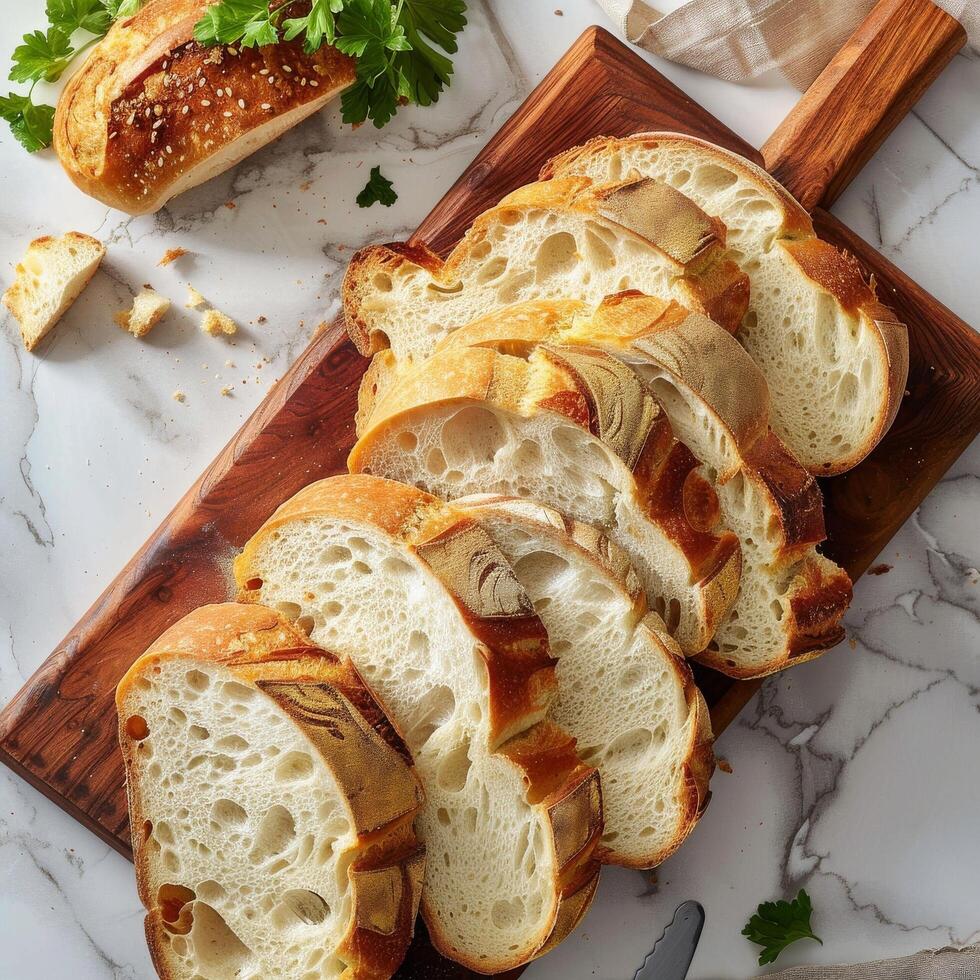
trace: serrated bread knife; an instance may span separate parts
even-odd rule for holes
[[[685,980],[701,934],[705,918],[703,907],[697,901],[689,900],[678,906],[671,922],[635,974],[633,980]]]

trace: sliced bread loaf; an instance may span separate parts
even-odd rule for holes
[[[555,693],[555,672],[545,629],[503,555],[471,517],[414,488],[370,477],[339,477],[312,484],[281,506],[246,545],[234,567],[245,600],[265,602],[297,618],[317,642],[350,657],[381,697],[411,751],[426,792],[426,805],[415,823],[428,855],[421,906],[432,940],[441,952],[480,972],[503,972],[547,951],[576,925],[592,900],[599,872],[595,852],[602,831],[598,773],[578,758],[571,738],[545,716]]]
[[[698,461],[674,436],[659,406],[628,367],[601,351],[539,345],[524,358],[488,348],[450,348],[404,374],[374,411],[371,422],[347,460],[352,472],[367,472],[415,484],[448,499],[483,491],[539,499],[575,519],[601,528],[629,554],[650,599],[687,655],[703,651],[736,598],[741,560],[738,542],[732,534],[712,531],[718,507],[712,489],[697,472]]]
[[[317,647],[276,612],[263,607],[227,604],[202,607],[174,625],[134,664],[117,687],[120,742],[126,766],[132,836],[139,895],[147,909],[146,934],[154,965],[163,980],[234,977],[244,980],[390,977],[400,963],[411,938],[422,885],[424,854],[411,825],[424,799],[406,747],[351,663]]]
[[[548,506],[519,498],[484,495],[458,499],[456,505],[477,519],[512,565],[547,630],[557,663],[558,695],[550,715],[575,738],[582,758],[597,767],[601,776],[603,812],[602,860],[643,869],[658,865],[678,847],[694,827],[708,802],[708,783],[714,764],[708,709],[679,650],[656,613],[648,613],[645,595],[625,553],[594,528],[566,518]]]
[[[629,366],[656,396],[674,431],[702,464],[700,471],[717,493],[720,525],[737,534],[742,552],[742,573],[737,600],[698,659],[733,676],[758,677],[818,655],[844,638],[840,622],[850,600],[850,582],[847,574],[814,549],[825,536],[821,495],[815,479],[795,460],[766,425],[766,385],[758,369],[746,352],[711,320],[655,298],[634,294],[610,296],[593,311],[580,302],[517,304],[454,331],[444,339],[431,359],[438,364],[448,349],[476,346],[525,356],[539,344],[555,350],[598,348]],[[381,365],[388,361],[383,352],[377,356]]]
[[[447,331],[498,308],[523,300],[573,298],[596,304],[607,294],[632,288],[677,299],[690,309],[701,311],[732,332],[741,324],[748,298],[748,279],[726,254],[723,227],[683,195],[664,184],[642,178],[599,189],[583,177],[525,185],[479,216],[445,262],[423,247],[400,244],[367,247],[354,254],[344,280],[343,295],[347,329],[361,353],[370,354],[389,346],[397,358],[424,358]]]
[[[648,177],[677,189],[726,227],[729,250],[751,282],[749,306],[736,335],[766,375],[772,397],[772,426],[780,438],[810,471],[820,475],[840,473],[854,466],[872,450],[893,422],[904,393],[908,370],[908,332],[891,311],[877,301],[873,286],[866,283],[856,260],[815,237],[809,215],[782,186],[760,168],[736,154],[692,137],[670,133],[649,133],[626,138],[597,138],[550,161],[540,175],[564,183],[573,175],[584,175],[605,186],[618,187],[623,180]]]

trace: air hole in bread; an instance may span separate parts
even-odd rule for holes
[[[396,443],[399,449],[408,453],[414,452],[418,444],[418,438],[413,432],[406,430],[402,430],[396,437]]]
[[[393,285],[391,276],[385,273],[376,273],[372,280],[373,287],[380,292],[386,293],[392,291]]]
[[[682,169],[671,174],[669,178],[669,183],[674,187],[679,188],[685,185],[689,180],[691,176],[690,171]]]
[[[477,282],[481,284],[487,284],[499,278],[506,270],[508,263],[508,259],[503,256],[497,256],[484,263],[477,276]]]
[[[301,889],[293,889],[284,893],[277,906],[272,910],[271,918],[274,928],[282,930],[291,928],[322,924],[330,914],[330,908],[324,899],[314,892]]]
[[[188,687],[193,691],[199,693],[206,691],[210,684],[210,679],[208,675],[197,669],[190,669],[185,675],[185,680]]]
[[[498,929],[505,930],[511,929],[521,920],[525,913],[525,904],[521,897],[517,896],[510,900],[499,900],[493,904],[491,915],[491,920]]]
[[[720,192],[734,185],[738,179],[737,174],[717,164],[706,164],[698,167],[694,172],[693,177],[698,193],[708,195]]]
[[[469,753],[469,741],[456,745],[440,762],[437,773],[437,782],[441,788],[450,792],[460,792],[465,786],[472,762]]]
[[[249,858],[252,863],[259,864],[284,851],[294,839],[296,835],[295,823],[292,814],[282,805],[274,805],[267,810],[261,821]]]
[[[237,980],[248,975],[255,965],[251,951],[235,933],[216,910],[200,900],[193,905],[193,926],[190,933],[190,944],[193,951],[193,969],[208,980]]]
[[[563,231],[550,235],[541,242],[533,261],[536,283],[541,284],[553,278],[566,276],[574,269],[579,260],[579,250],[575,239],[572,234]]]
[[[215,801],[211,809],[211,819],[221,831],[243,824],[248,818],[247,812],[233,800],[223,798]]]
[[[132,715],[127,720],[125,724],[125,729],[128,736],[133,739],[138,740],[144,740],[149,734],[149,730],[145,718],[139,715]]]
[[[295,783],[309,778],[313,775],[314,769],[313,760],[307,753],[296,751],[290,751],[278,764],[275,771],[275,777],[278,782],[285,783]]]

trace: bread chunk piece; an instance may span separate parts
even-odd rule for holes
[[[138,892],[147,909],[146,934],[155,968],[163,980],[221,977],[293,980],[312,970],[321,978],[384,978],[395,972],[410,942],[422,885],[424,854],[411,826],[424,797],[405,745],[351,662],[318,647],[272,609],[228,603],[202,607],[175,624],[132,666],[116,689],[120,743],[125,761]]]
[[[830,475],[851,469],[873,449],[893,423],[905,389],[908,371],[908,333],[893,312],[879,302],[854,258],[816,238],[809,215],[781,185],[760,168],[736,154],[692,137],[671,133],[648,133],[625,138],[598,137],[551,160],[541,174],[563,183],[576,174],[613,187],[628,177],[644,176],[671,185],[724,225],[731,253],[751,282],[749,305],[736,335],[766,375],[772,398],[772,427],[805,467],[817,475]]]
[[[641,868],[654,867],[676,850],[695,826],[709,800],[708,784],[714,765],[708,709],[681,652],[657,614],[649,612],[643,591],[625,553],[596,529],[571,520],[543,504],[511,497],[480,495],[456,500],[457,506],[477,519],[507,558],[545,625],[557,663],[558,695],[550,714],[574,738],[584,759],[600,770],[604,827],[600,854],[605,862]]]
[[[353,255],[342,287],[347,330],[361,353],[368,355],[390,346],[397,359],[426,357],[447,331],[514,302],[538,299],[579,299],[596,305],[607,294],[632,288],[674,299],[691,309],[702,312],[733,332],[742,321],[748,298],[748,280],[726,253],[723,227],[680,193],[649,179],[630,180],[599,189],[586,178],[574,177],[524,186],[478,217],[445,262],[425,248],[404,244],[367,247]]]
[[[768,392],[759,368],[733,338],[705,317],[690,313],[671,301],[629,293],[608,297],[593,311],[580,301],[518,303],[448,334],[431,358],[436,364],[454,347],[479,347],[525,355],[536,347],[600,349],[629,367],[658,401],[673,430],[702,464],[698,470],[716,494],[718,526],[737,534],[743,559],[738,597],[698,660],[737,678],[761,676],[819,655],[843,639],[841,620],[851,598],[848,574],[815,550],[825,536],[821,493],[815,480],[768,429]],[[370,416],[373,387],[388,391],[398,374],[382,351],[365,378],[374,380],[364,393],[363,414]]]
[[[59,237],[43,236],[32,241],[25,256],[15,269],[15,280],[3,294],[2,301],[19,323],[24,346],[29,351],[33,351],[42,338],[50,331],[80,294],[96,272],[105,254],[103,243],[87,235],[72,231]]]
[[[741,560],[738,540],[730,533],[713,531],[718,505],[710,485],[698,473],[698,460],[676,439],[660,407],[629,368],[601,350],[540,345],[527,352],[508,353],[488,347],[448,348],[403,374],[381,402],[347,460],[350,469],[415,484],[449,499],[480,491],[535,498],[575,519],[598,527],[628,553],[652,603],[688,656],[704,650],[737,597]]]
[[[224,313],[212,308],[205,311],[201,320],[200,329],[211,336],[228,335],[233,335],[237,333],[237,325],[231,317]]]
[[[426,804],[415,825],[428,853],[421,908],[432,940],[441,952],[482,973],[504,972],[544,953],[574,928],[590,904],[597,882],[596,850],[602,830],[598,773],[578,758],[571,737],[545,716],[555,694],[554,666],[543,625],[504,557],[473,518],[414,488],[371,477],[349,475],[313,483],[281,506],[252,538],[234,564],[242,599],[270,604],[307,625],[314,640],[350,658],[384,702],[413,755],[426,792]]]
[[[144,286],[134,299],[131,309],[117,312],[114,317],[117,324],[138,338],[146,336],[168,311],[171,305],[170,300],[156,292],[148,286]]]

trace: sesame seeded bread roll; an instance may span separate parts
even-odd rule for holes
[[[225,46],[204,47],[193,39],[193,28],[208,5],[207,0],[150,0],[134,16],[118,20],[66,86],[57,106],[53,136],[54,147],[68,176],[84,192],[113,207],[132,214],[153,213],[174,196],[221,173],[315,112],[354,80],[354,61],[328,46],[312,54],[304,53],[301,40],[248,49]]]

